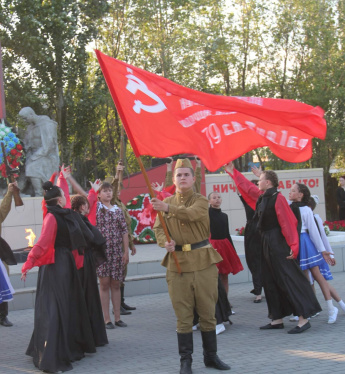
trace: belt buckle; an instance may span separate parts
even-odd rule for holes
[[[183,245],[182,246],[182,251],[191,251],[191,244],[185,244]]]

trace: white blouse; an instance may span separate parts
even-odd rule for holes
[[[112,212],[117,211],[115,210],[121,209],[116,205],[114,205],[110,208],[107,207],[100,202],[97,202],[97,212],[102,208],[104,208],[111,211]]]
[[[324,229],[323,222],[321,218],[318,214],[314,214],[315,219],[320,231],[321,238],[325,247],[327,252],[332,253],[331,258],[334,258],[334,253],[332,249],[326,234]]]
[[[322,252],[326,251],[325,247],[322,240],[318,229],[315,222],[313,213],[310,207],[305,206],[303,207],[299,207],[301,216],[302,224],[301,233],[308,233],[310,238],[318,252]]]

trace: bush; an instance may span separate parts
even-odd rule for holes
[[[343,221],[335,221],[331,222],[329,221],[325,221],[324,224],[325,228],[327,225],[330,231],[345,231],[345,220],[341,220]],[[327,235],[327,232],[326,233]]]

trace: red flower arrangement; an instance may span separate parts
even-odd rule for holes
[[[6,168],[4,162],[5,155],[8,163],[11,168],[17,168],[22,162],[23,156],[23,147],[20,143],[20,141],[16,134],[12,132],[10,127],[6,126],[3,122],[0,125],[0,140],[4,147],[6,155],[2,153],[2,149],[0,146],[0,177],[6,178],[9,177],[6,173]],[[18,177],[15,174],[14,177]]]
[[[345,231],[345,220],[340,220],[342,221],[332,221],[334,222],[326,221],[324,222],[324,226],[326,226],[327,225],[331,231]]]
[[[242,228],[238,228],[236,229],[238,237],[239,236],[244,236],[245,232],[245,227],[240,227]]]

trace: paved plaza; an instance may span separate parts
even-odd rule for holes
[[[242,374],[251,373],[261,374],[306,373],[345,373],[345,313],[340,311],[337,322],[333,325],[327,325],[326,304],[318,288],[317,292],[319,301],[324,311],[317,317],[312,319],[312,328],[301,335],[288,335],[287,330],[295,325],[285,319],[285,329],[274,331],[260,331],[259,326],[268,323],[266,303],[253,304],[253,297],[249,292],[251,288],[251,283],[230,284],[230,299],[236,314],[231,317],[233,325],[226,324],[226,331],[218,336],[218,348],[219,356],[232,367],[230,373]],[[175,317],[167,293],[132,297],[126,299],[127,304],[138,307],[131,315],[121,318],[128,324],[127,328],[117,328],[108,332],[109,345],[99,348],[95,354],[88,355],[82,360],[73,364],[74,368],[73,373],[124,374],[179,373],[179,361],[175,328]],[[10,328],[0,327],[0,374],[41,373],[33,366],[32,359],[24,354],[32,332],[34,310],[10,311],[10,319],[15,325]],[[201,335],[198,330],[194,335],[193,373],[216,373],[216,370],[205,368],[202,361]],[[332,283],[345,299],[345,272],[335,274]]]

